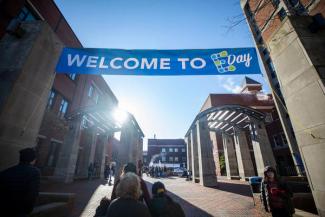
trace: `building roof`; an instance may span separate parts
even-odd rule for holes
[[[212,107],[222,106],[227,105],[238,105],[242,106],[247,107],[261,111],[272,110],[274,107],[274,102],[271,94],[266,94],[262,93],[258,94],[242,93],[238,93],[240,94],[209,94],[209,95],[202,107],[200,111],[201,112]]]
[[[256,85],[261,86],[262,84],[246,76],[245,76],[244,80],[242,82],[242,87],[249,85]]]
[[[148,139],[148,147],[153,146],[184,146],[185,144],[185,143],[184,139]]]

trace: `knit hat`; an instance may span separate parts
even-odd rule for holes
[[[155,182],[152,186],[152,193],[153,195],[157,195],[166,191],[164,184],[161,182]]]

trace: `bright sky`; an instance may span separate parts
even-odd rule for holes
[[[251,35],[245,22],[228,32],[226,26],[230,25],[227,19],[242,13],[238,0],[117,0],[68,0],[55,0],[58,6],[69,23],[84,47],[106,48],[141,49],[192,49],[245,47],[254,46]],[[238,92],[241,83],[244,76],[196,76],[162,77],[109,76],[103,76],[117,97],[121,107],[134,114],[147,139],[152,137],[156,134],[158,138],[183,138],[190,125],[197,114],[209,93],[229,93]],[[269,89],[261,75],[254,75],[250,77],[262,83],[267,93]],[[144,143],[146,150],[146,139]]]

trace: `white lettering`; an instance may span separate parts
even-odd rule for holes
[[[80,57],[77,53],[73,58],[71,58],[71,54],[68,54],[68,66],[71,66],[75,63],[73,62],[78,62],[76,63],[77,67],[80,67],[82,65],[86,58],[86,55],[83,55],[81,60],[80,61]]]
[[[88,67],[95,68],[97,64],[98,56],[89,56],[88,58],[86,67]]]
[[[138,67],[139,65],[139,61],[135,58],[128,58],[124,63],[124,67],[127,69],[134,69]],[[128,63],[132,62],[134,63],[133,66]]]
[[[182,70],[185,70],[186,68],[186,62],[189,61],[189,58],[178,58],[177,61],[180,62],[181,62],[182,66]]]
[[[108,65],[104,65],[105,57],[101,57],[100,59],[99,68],[103,68],[101,69],[105,68],[108,68]]]
[[[110,67],[113,69],[119,69],[123,67],[119,65],[115,65],[115,62],[118,61],[123,61],[123,59],[119,57],[115,58],[110,61]]]
[[[251,63],[252,58],[248,52],[246,62],[245,61],[245,66],[248,67],[250,66],[250,61]]]
[[[239,56],[233,55],[229,55],[228,58],[228,64],[231,65],[235,63],[235,62],[238,63],[245,63],[245,66],[248,67],[250,66],[250,61],[251,63],[252,58],[249,53],[248,54],[238,55]]]
[[[191,60],[190,63],[191,67],[194,69],[201,69],[205,67],[206,65],[206,63],[204,59],[200,58],[195,58]],[[200,65],[196,65],[195,62],[200,62]]]
[[[170,59],[168,58],[161,58],[160,61],[160,69],[164,69],[162,70],[166,69],[170,69]]]
[[[234,64],[236,60],[236,56],[234,55],[229,55],[228,58],[228,63],[229,65],[233,65]]]
[[[153,66],[153,69],[157,69],[158,63],[157,58],[153,58],[149,63],[147,58],[142,58],[141,60],[141,64],[140,68],[143,69],[145,69],[145,66],[148,70],[149,69]]]

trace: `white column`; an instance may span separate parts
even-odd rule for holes
[[[268,137],[265,127],[265,124],[261,121],[256,121],[254,119],[250,126],[252,139],[254,153],[255,159],[258,175],[263,177],[264,173],[264,168],[267,166],[271,166],[275,168],[276,168],[276,164],[271,146]]]
[[[228,179],[231,179],[232,176],[238,176],[238,168],[235,150],[233,141],[232,137],[224,133],[222,134],[223,142],[224,152],[226,168],[227,176]]]
[[[192,161],[192,181],[195,182],[195,178],[199,178],[198,158],[197,138],[197,133],[196,129],[192,129],[191,132],[191,143]]]
[[[209,187],[213,187],[217,186],[217,180],[215,164],[213,157],[213,150],[212,143],[210,139],[210,134],[209,129],[207,123],[208,123],[206,118],[205,117],[200,119],[196,122],[197,133],[198,155],[199,171],[200,185],[206,186]]]
[[[237,158],[239,175],[242,180],[245,180],[246,177],[254,176],[255,175],[252,161],[249,148],[246,137],[245,131],[242,131],[238,129],[235,132],[234,137],[236,154]]]
[[[187,149],[187,168],[188,170],[192,170],[192,158],[191,143],[191,136],[189,135],[185,138]]]

